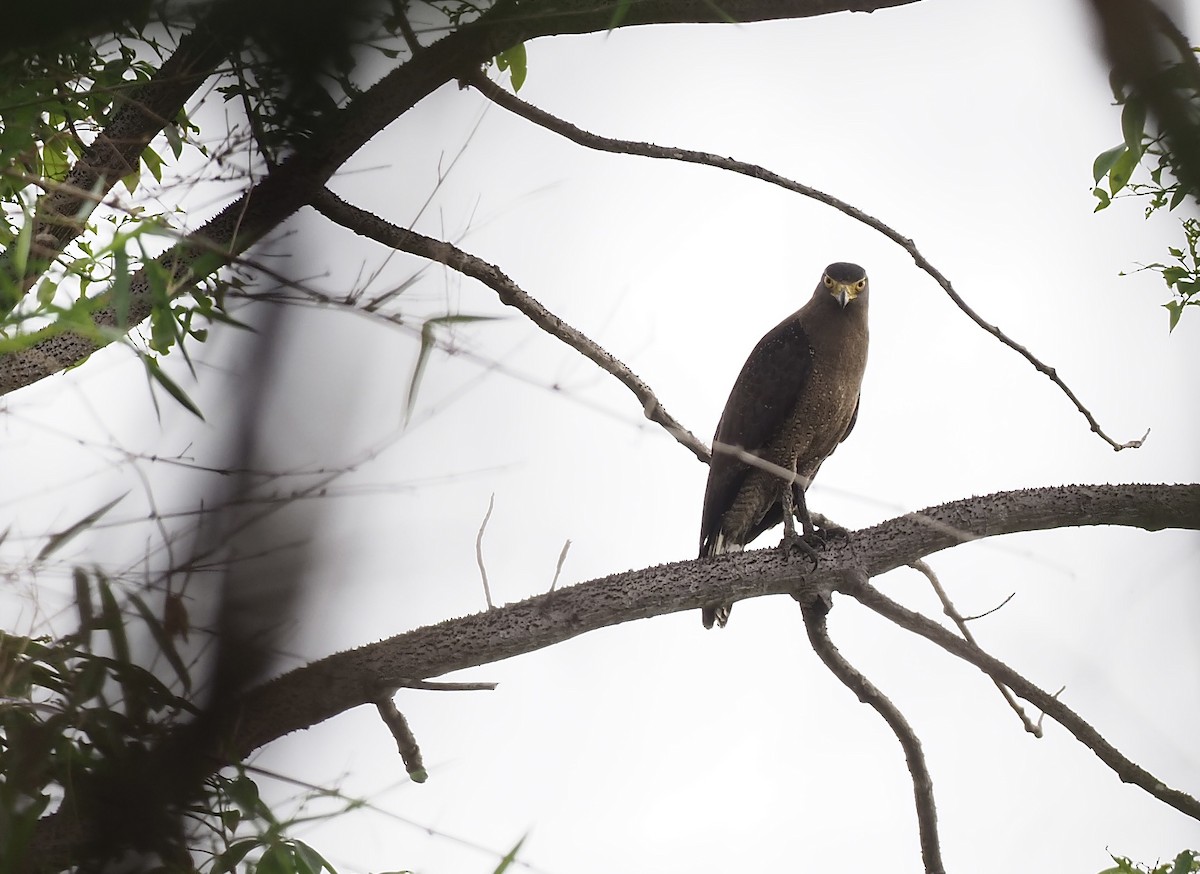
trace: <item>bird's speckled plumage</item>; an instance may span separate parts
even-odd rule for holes
[[[764,336],[752,351],[735,382],[715,434],[701,524],[700,553],[702,557],[738,551],[764,531],[783,521],[782,497],[787,475],[799,474],[791,488],[806,534],[812,531],[804,501],[804,491],[824,461],[853,428],[857,415],[860,389],[867,356],[868,281],[860,266],[839,261],[826,269],[810,301]],[[725,625],[730,604],[705,607],[704,626]]]

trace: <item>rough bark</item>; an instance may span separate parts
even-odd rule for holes
[[[1131,485],[1080,485],[1005,492],[958,501],[899,517],[852,534],[848,542],[831,542],[815,572],[808,558],[771,548],[720,557],[679,562],[588,581],[507,606],[417,629],[371,645],[336,654],[251,689],[232,709],[221,746],[228,761],[239,761],[273,740],[320,723],[356,706],[375,703],[392,688],[545,648],[593,630],[677,611],[697,610],[709,602],[782,594],[823,598],[835,590],[854,595],[865,580],[958,544],[1007,533],[1078,526],[1117,525],[1154,531],[1168,528],[1200,530],[1200,485]],[[47,871],[69,861],[86,827],[60,812],[41,820],[29,856]]]

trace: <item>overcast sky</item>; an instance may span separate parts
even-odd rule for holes
[[[524,98],[593,132],[695,149],[754,162],[849,201],[909,236],[979,312],[1056,369],[1117,441],[1152,433],[1143,449],[1114,454],[1048,379],[971,323],[893,242],[819,203],[719,170],[589,152],[510,115],[473,92],[446,86],[365,147],[331,186],[355,204],[475,252],[631,367],[684,425],[708,441],[734,378],[757,338],[806,301],[827,262],[857,261],[871,276],[871,349],[857,426],[809,490],[809,507],[856,529],[929,505],[1003,489],[1076,483],[1195,482],[1200,476],[1195,378],[1200,360],[1200,312],[1168,336],[1162,280],[1134,270],[1181,240],[1175,215],[1146,220],[1132,199],[1093,215],[1091,161],[1120,139],[1119,119],[1083,3],[925,1],[890,11],[755,25],[650,28],[532,42]],[[272,746],[257,763],[368,798],[385,812],[364,811],[300,833],[345,871],[490,872],[497,857],[453,842],[450,834],[502,854],[528,833],[521,860],[552,874],[861,869],[921,871],[911,785],[897,741],[811,654],[794,601],[779,597],[739,603],[726,630],[704,632],[698,611],[610,628],[534,654],[466,672],[459,679],[500,681],[497,692],[399,694],[431,772],[427,785],[409,785],[388,731],[366,707]],[[457,353],[432,356],[408,428],[401,428],[419,334],[351,314],[305,311],[274,402],[264,412],[282,469],[356,467],[320,506],[311,599],[291,646],[309,659],[484,608],[473,543],[492,494],[496,497],[483,548],[495,601],[512,602],[548,589],[565,539],[573,541],[559,585],[695,556],[706,467],[643,416],[628,391],[475,284],[434,266],[396,301],[412,325],[447,312],[500,317],[444,333]],[[966,615],[1013,601],[973,627],[981,645],[1063,699],[1128,755],[1176,788],[1200,793],[1199,535],[1102,529],[1017,535],[962,546],[931,560]],[[1110,851],[1148,862],[1200,844],[1200,826],[1119,780],[1055,724],[1041,741],[1028,736],[985,677],[840,598],[829,621],[836,644],[907,713],[929,756],[948,868],[978,873],[1101,870]],[[223,434],[164,401],[158,423],[137,361],[118,348],[6,399],[3,511],[15,524],[5,563],[36,554],[41,535],[130,490],[113,517],[132,521],[149,511],[141,470],[162,510],[188,506],[197,477],[105,448],[215,458]],[[308,211],[287,225],[288,269],[330,292],[399,286],[425,265],[337,231]],[[133,565],[153,533],[127,526],[87,538],[37,579],[44,613],[67,588],[70,560]],[[231,338],[218,332],[195,384],[175,359],[174,371],[216,423],[231,384]],[[905,569],[875,581],[890,595],[935,617],[940,611],[925,579]],[[26,580],[4,591],[9,628],[33,621]],[[224,205],[212,192],[195,192],[195,224]]]

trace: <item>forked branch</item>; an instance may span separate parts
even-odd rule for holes
[[[1068,730],[1078,741],[1091,750],[1124,782],[1135,785],[1166,804],[1195,819],[1200,820],[1200,801],[1186,793],[1170,787],[1128,758],[1107,741],[1099,732],[1059,699],[1034,684],[1012,668],[928,618],[891,600],[864,580],[857,580],[847,584],[842,590],[873,610],[904,628],[925,637],[948,652],[976,666],[995,681],[1009,688]]]

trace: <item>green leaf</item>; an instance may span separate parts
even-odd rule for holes
[[[184,694],[190,693],[191,685],[190,673],[178,652],[171,637],[166,631],[162,623],[141,597],[135,594],[130,594],[129,599],[138,611],[158,646],[182,683]]]
[[[1180,853],[1175,859],[1171,874],[1189,874],[1196,870],[1196,865],[1197,855],[1195,851],[1185,850]]]
[[[503,874],[512,864],[515,860],[518,853],[522,846],[524,841],[527,836],[523,836],[516,844],[503,858],[492,874]]]
[[[253,779],[243,773],[229,781],[225,787],[225,791],[230,800],[250,816],[256,816],[261,806],[261,801],[258,787]]]
[[[1117,159],[1108,171],[1109,187],[1110,193],[1114,196],[1127,185],[1138,164],[1139,156],[1135,151],[1125,150]]]
[[[100,600],[102,621],[100,625],[107,632],[112,643],[114,657],[116,661],[126,664],[130,663],[130,651],[125,630],[125,621],[110,585],[105,577],[101,576],[97,578]]]
[[[181,387],[170,378],[161,368],[156,360],[148,355],[143,355],[142,359],[146,368],[148,377],[157,382],[183,407],[203,421],[204,417],[200,410]]]
[[[1110,149],[1098,155],[1093,164],[1093,172],[1094,182],[1098,185],[1100,181],[1109,171],[1116,162],[1126,151],[1126,146],[1122,144]]]
[[[1168,310],[1169,314],[1169,333],[1173,331],[1179,322],[1184,304],[1180,301],[1170,301],[1162,306]]]
[[[621,26],[625,19],[631,6],[632,0],[618,0],[618,2],[608,28],[610,31]]]
[[[298,861],[303,870],[312,874],[319,874],[323,870],[327,870],[333,874],[337,874],[336,869],[320,854],[310,846],[298,840],[292,840],[291,844]]]
[[[32,230],[33,222],[28,210],[22,205],[24,213],[24,220],[17,236],[16,245],[13,250],[13,261],[16,276],[24,275],[28,262],[32,238]],[[13,300],[13,306],[18,301]]]
[[[113,252],[113,278],[111,289],[117,328],[128,328],[128,316],[130,304],[130,275],[128,267],[128,255],[123,245],[117,245]]]
[[[436,345],[435,328],[440,325],[497,320],[494,316],[456,315],[452,314],[429,319],[423,324],[421,334],[421,345],[408,389],[405,407],[405,425],[409,421],[416,402],[417,395],[430,354]]]
[[[58,282],[49,277],[45,277],[39,284],[36,296],[39,304],[43,306],[49,305],[53,300],[58,288]]]
[[[1121,123],[1125,146],[1140,156],[1143,150],[1142,145],[1146,115],[1145,106],[1138,97],[1131,95],[1126,101],[1122,114]]]
[[[496,56],[497,66],[501,71],[509,69],[511,82],[514,92],[519,92],[527,76],[527,55],[524,43],[520,43]]]
[[[249,852],[262,844],[259,838],[247,838],[232,844],[222,853],[215,858],[212,874],[225,874],[225,872],[233,872]]]
[[[53,140],[43,145],[42,156],[42,163],[43,175],[52,181],[61,182],[65,181],[70,168],[67,156],[67,148],[65,142],[61,140]]]
[[[163,132],[175,158],[179,159],[182,153],[183,145],[179,127],[173,123],[165,126]]]
[[[272,845],[261,857],[256,867],[257,874],[300,874],[289,848],[283,843]]]
[[[1096,212],[1108,207],[1111,203],[1111,199],[1109,195],[1104,189],[1098,187],[1093,189],[1093,195],[1097,197],[1098,202],[1094,210]]]
[[[52,554],[80,533],[90,527],[125,497],[129,493],[127,492],[88,514],[77,522],[62,531],[51,536],[46,544],[38,554],[36,561],[40,562]]]
[[[75,601],[80,620],[79,638],[86,646],[90,641],[94,618],[91,599],[86,572],[76,566],[73,570],[73,581],[75,596]]]
[[[1169,203],[1169,209],[1174,210],[1186,197],[1188,193],[1188,189],[1182,185],[1177,185],[1173,193]]]
[[[152,148],[146,148],[140,158],[155,180],[161,183],[163,162],[160,156]]]

